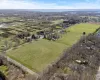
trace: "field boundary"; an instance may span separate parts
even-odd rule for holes
[[[8,62],[13,64],[18,67],[25,72],[26,72],[37,77],[40,75],[36,73],[31,70],[20,63],[14,60],[7,56],[5,56],[2,54],[0,54],[0,56],[4,57]]]

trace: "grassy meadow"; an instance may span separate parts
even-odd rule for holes
[[[44,67],[48,65],[48,63],[50,63],[56,59],[62,52],[66,47],[67,49],[67,45],[55,42],[42,39],[43,40],[34,41],[31,43],[29,43],[25,44],[19,48],[8,52],[8,56],[9,56],[14,59],[20,62],[34,71],[34,70],[38,72],[42,70],[43,70]]]
[[[61,36],[63,37],[56,41],[50,41],[43,39],[36,41],[31,42],[33,43],[29,43],[25,44],[14,50],[9,50],[7,53],[8,56],[16,60],[29,68],[36,72],[40,72],[41,71],[49,64],[57,59],[63,52],[63,50],[71,46],[79,40],[82,35],[83,32],[86,32],[87,36],[90,33],[94,32],[99,26],[100,25],[95,24],[84,23],[80,24],[77,24],[70,27],[66,29],[67,33],[66,33]]]
[[[77,42],[77,40],[79,40],[83,33],[84,32],[86,32],[86,35],[90,34],[88,33],[93,33],[96,29],[100,27],[100,26],[96,24],[82,23],[81,24],[77,24],[70,27],[65,30],[69,33],[67,33],[63,35],[62,34],[62,38],[60,38],[57,42],[65,44],[68,46],[72,46],[73,44]]]

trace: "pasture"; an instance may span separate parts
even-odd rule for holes
[[[13,59],[14,59],[19,62],[26,66],[32,70],[36,72],[40,72],[41,71],[47,67],[47,65],[54,61],[62,54],[64,49],[66,49],[71,46],[79,40],[83,34],[81,33],[86,32],[86,35],[90,34],[88,33],[93,33],[98,27],[99,29],[99,25],[86,23],[81,23],[83,24],[77,24],[70,27],[66,29],[67,33],[63,34],[61,38],[56,41],[50,41],[43,39],[36,41],[31,42],[33,43],[27,43],[21,46],[14,50],[9,50],[7,53],[7,55]]]

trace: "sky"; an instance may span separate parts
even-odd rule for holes
[[[100,9],[100,0],[0,0],[0,9]]]

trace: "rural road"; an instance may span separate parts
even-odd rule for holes
[[[8,26],[6,24],[2,23],[1,25],[0,23],[0,28],[6,28]]]
[[[0,28],[4,27],[2,26],[4,25],[0,24]]]
[[[96,76],[96,80],[100,80],[100,68],[99,66],[98,72]]]

